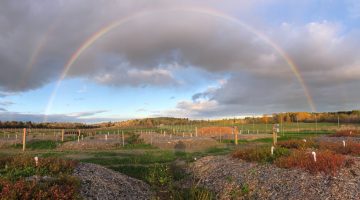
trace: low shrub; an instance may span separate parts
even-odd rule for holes
[[[355,142],[351,141],[346,141],[345,146],[344,146],[342,142],[336,142],[338,143],[332,142],[320,142],[319,148],[324,150],[328,149],[327,150],[335,151],[334,152],[346,155],[360,155],[360,143]]]
[[[0,175],[10,180],[14,181],[20,178],[36,175],[44,176],[45,175],[56,176],[64,174],[71,174],[73,170],[76,166],[78,162],[70,160],[65,160],[58,158],[54,158],[50,157],[48,158],[39,158],[38,166],[36,166],[34,158],[30,156],[22,155],[10,157],[4,157],[0,159]]]
[[[275,163],[278,167],[285,168],[296,168],[303,169],[311,173],[317,173],[322,172],[326,174],[330,174],[334,175],[343,167],[347,165],[346,157],[340,154],[337,154],[328,150],[322,151],[318,151],[316,157],[316,162],[315,162],[311,153],[301,150],[295,150],[288,156],[277,159]]]
[[[149,172],[146,178],[146,180],[151,186],[160,187],[168,186],[173,183],[171,182],[173,181],[172,174],[168,165],[162,164],[155,164],[155,165],[149,168]]]
[[[240,149],[234,152],[232,155],[233,158],[238,158],[246,161],[253,162],[269,162],[271,163],[276,159],[280,157],[289,155],[290,151],[286,148],[279,147],[274,149],[274,153],[275,154],[271,155],[271,147],[269,146],[261,146],[263,147],[254,148],[250,148]]]
[[[76,178],[69,176],[63,176],[58,179],[51,180],[45,181],[27,181],[23,179],[18,180],[14,182],[4,179],[0,179],[0,199],[20,199],[24,200],[39,199],[52,199],[57,200],[64,199],[62,200],[69,199],[80,199],[79,192],[80,182]]]
[[[335,134],[329,135],[332,137],[360,137],[360,131],[358,130],[341,130],[337,131]]]
[[[79,189],[80,183],[77,178],[70,176],[77,163],[74,161],[64,160],[57,158],[39,158],[38,165],[36,166],[34,158],[26,155],[18,155],[16,156],[0,158],[0,199],[25,199],[23,200],[32,199],[79,199]]]
[[[305,141],[303,140],[296,140],[292,139],[294,140],[280,141],[276,145],[284,148],[293,149],[299,149],[312,148],[316,148],[317,146],[315,142],[310,140]]]

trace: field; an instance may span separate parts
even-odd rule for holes
[[[39,129],[27,130],[26,148],[23,152],[22,137],[23,129],[1,129],[0,134],[0,156],[4,158],[10,156],[15,158],[20,155],[30,158],[57,159],[96,164],[142,181],[148,188],[148,193],[135,191],[129,195],[144,195],[148,198],[171,199],[240,199],[259,195],[268,198],[265,192],[260,194],[254,187],[263,187],[261,183],[235,181],[237,175],[230,173],[222,163],[228,163],[228,166],[237,165],[243,165],[244,169],[251,166],[259,170],[256,174],[266,171],[275,171],[283,176],[284,169],[296,169],[295,173],[304,173],[311,178],[317,173],[336,176],[344,170],[352,170],[355,174],[360,173],[356,168],[360,152],[359,138],[354,128],[359,126],[354,125],[341,127],[342,132],[337,135],[337,124],[322,123],[316,124],[317,130],[313,129],[315,124],[300,123],[301,128],[297,130],[297,124],[284,124],[283,131],[278,134],[278,143],[273,156],[269,153],[272,142],[272,135],[266,133],[266,124],[244,125],[237,125],[238,130],[252,129],[238,134],[238,146],[234,143],[234,134],[215,131],[213,135],[202,135],[196,132],[203,127],[213,127],[217,126],[163,126],[155,128],[99,129],[67,130],[55,129]],[[203,181],[205,176],[216,183],[223,184],[222,180],[229,183],[222,191]],[[317,151],[319,163],[325,159],[324,164],[315,165],[308,154],[312,151]],[[75,195],[78,188],[75,183],[69,182],[69,187],[74,193],[70,198],[79,198]],[[354,135],[347,137],[346,129],[352,128]],[[30,176],[51,176],[51,174],[39,174],[35,171]],[[213,173],[209,174],[202,169],[206,165]],[[14,174],[6,175],[0,169],[1,177],[10,177]],[[226,173],[226,176],[218,176],[214,177],[214,173]],[[346,150],[342,146],[342,141],[346,141]],[[33,189],[34,195],[38,195],[39,190]],[[213,167],[218,165],[219,169],[226,171],[218,171]],[[333,160],[332,165],[328,166],[329,160]],[[298,164],[298,160],[304,160],[302,164]],[[19,181],[25,181],[29,179],[25,177]],[[80,176],[81,185],[85,184]],[[288,187],[294,187],[290,181]],[[256,175],[257,180],[263,178]],[[5,178],[7,182],[13,180]],[[231,169],[237,171],[236,167]],[[35,197],[30,195],[29,199]],[[252,177],[243,177],[247,179]],[[0,189],[4,189],[3,185]]]

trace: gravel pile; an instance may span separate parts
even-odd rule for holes
[[[270,164],[264,164],[250,163],[227,156],[211,156],[200,159],[191,165],[189,172],[194,174],[195,179],[198,180],[199,185],[209,189],[215,192],[218,199],[297,199],[360,199],[360,162],[359,158],[355,158],[355,164],[349,168],[345,168],[340,171],[338,175],[334,177],[322,174],[312,175],[304,171],[293,169],[282,169]]]
[[[99,199],[103,200],[124,199],[150,199],[153,195],[148,185],[142,181],[138,180],[116,172],[101,166],[93,164],[80,163],[74,172],[74,176],[78,177],[81,181],[81,194],[84,199]]]

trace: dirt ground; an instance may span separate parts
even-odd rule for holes
[[[221,147],[225,145],[218,142],[214,139],[210,137],[194,137],[196,136],[191,137],[187,136],[185,137],[179,136],[165,135],[153,133],[149,133],[151,134],[141,134],[140,138],[142,138],[146,143],[151,144],[162,149],[173,149],[179,151],[196,151],[208,149],[212,147]]]

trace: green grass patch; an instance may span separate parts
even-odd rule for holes
[[[33,150],[50,149],[55,149],[57,146],[61,144],[61,142],[58,142],[50,140],[33,140],[26,143],[26,148],[29,149]],[[12,145],[13,148],[18,148],[18,149],[22,148],[22,144],[17,143],[17,144]]]
[[[139,154],[118,154],[110,152],[106,152],[96,153],[93,158],[82,159],[81,161],[91,163],[108,166],[115,165],[130,165],[147,164],[162,163],[166,163],[174,161],[176,157],[174,153],[170,151],[160,151],[158,152],[146,152]]]
[[[141,143],[139,144],[125,144],[124,149],[157,149],[157,147],[155,147],[149,144]]]

